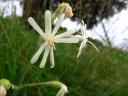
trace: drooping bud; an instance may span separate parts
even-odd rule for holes
[[[72,17],[73,16],[72,7],[71,6],[67,6],[65,9],[65,15],[68,17]]]
[[[54,21],[57,17],[63,13],[65,13],[65,16],[70,17],[74,16],[73,15],[72,9],[70,5],[67,3],[61,3],[56,10],[52,17],[52,21]]]
[[[64,94],[68,93],[68,91],[67,86],[59,81],[49,81],[49,84],[50,82],[52,86],[56,87],[60,87],[60,89],[56,95],[57,96],[64,96]]]
[[[6,89],[2,86],[0,86],[0,96],[6,96]]]
[[[57,88],[61,87],[62,83],[58,81],[49,81],[50,85],[54,87],[59,87]]]
[[[5,79],[0,79],[0,86],[2,86],[7,90],[12,86],[11,82],[9,80]]]
[[[58,88],[62,88],[67,94],[68,90],[66,85],[59,81],[47,81],[49,82],[44,82],[44,84],[52,86]]]

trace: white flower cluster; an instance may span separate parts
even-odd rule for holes
[[[86,33],[86,27],[83,21],[82,20],[81,35],[75,35],[73,34],[77,31],[75,29],[73,30],[69,30],[65,32],[58,34],[57,35],[58,30],[60,27],[65,17],[65,16],[70,15],[74,15],[72,14],[74,13],[70,14],[71,12],[72,11],[70,6],[64,3],[65,4],[61,4],[63,5],[59,7],[62,8],[64,12],[60,14],[59,18],[56,25],[55,26],[53,30],[52,28],[52,17],[54,17],[53,19],[55,19],[55,18],[59,12],[57,10],[54,16],[52,16],[51,11],[47,10],[45,13],[45,30],[42,30],[32,17],[29,17],[28,20],[29,24],[37,31],[41,38],[40,38],[42,42],[42,44],[35,54],[34,55],[31,60],[31,63],[34,64],[39,58],[41,54],[44,50],[44,54],[40,64],[40,68],[44,68],[49,54],[50,57],[50,61],[51,65],[50,68],[53,68],[55,64],[54,55],[54,50],[56,49],[55,47],[55,43],[77,43],[81,42],[81,44],[79,48],[77,58],[81,55],[82,51],[85,47],[87,42],[90,43],[98,52],[98,50],[94,44],[88,40],[88,35]],[[61,88],[57,94],[56,96],[64,96],[64,94],[68,92],[67,87],[67,86],[61,83],[55,82],[48,82],[48,84],[59,85]],[[68,9],[70,9],[69,12],[68,11],[67,13]],[[70,7],[68,8],[65,7]],[[64,5],[64,9],[63,7]]]
[[[45,30],[42,30],[32,17],[29,17],[28,20],[29,24],[37,31],[40,36],[41,41],[42,43],[37,51],[33,56],[31,60],[31,63],[34,64],[38,60],[41,55],[41,53],[44,53],[43,57],[40,64],[40,68],[44,68],[47,61],[48,56],[50,57],[50,61],[51,65],[50,68],[53,68],[55,64],[54,56],[54,52],[56,48],[55,45],[57,43],[77,43],[81,42],[81,44],[78,50],[78,53],[77,58],[81,55],[82,51],[85,47],[87,42],[90,43],[98,52],[98,50],[94,44],[88,40],[88,35],[86,33],[86,27],[83,21],[82,22],[83,26],[82,24],[81,31],[81,35],[77,35],[73,34],[77,31],[75,29],[73,30],[69,30],[65,32],[58,34],[58,31],[65,17],[65,16],[69,17],[73,16],[72,9],[70,5],[66,3],[62,3],[58,8],[54,15],[52,17],[52,14],[50,10],[45,11]],[[57,96],[64,96],[68,91],[68,89],[66,85],[58,81],[47,81],[49,82],[41,83],[27,84],[21,87],[19,87],[20,88],[30,86],[28,87],[32,86],[44,84],[54,86],[61,88],[60,89],[56,95]],[[14,84],[11,84],[9,80],[5,79],[1,79],[0,82],[0,96],[6,96],[7,92],[6,92],[9,88],[16,89],[16,87],[19,88],[18,87],[13,85]],[[53,29],[52,28],[52,23],[56,17],[59,17],[57,23]]]
[[[37,51],[36,54],[32,57],[31,62],[32,64],[36,62],[43,51],[45,51],[44,54],[43,58],[40,64],[40,68],[46,67],[45,66],[45,65],[48,55],[50,55],[51,68],[53,68],[55,63],[54,60],[54,54],[53,50],[55,50],[55,43],[77,43],[78,41],[79,40],[75,38],[71,36],[73,36],[73,33],[75,33],[75,30],[71,30],[60,34],[58,35],[56,35],[56,34],[64,19],[65,15],[66,14],[62,14],[59,19],[54,29],[52,30],[51,20],[52,16],[51,17],[51,12],[49,10],[45,12],[45,32],[39,27],[32,17],[30,17],[29,16],[28,21],[33,28],[40,34],[42,41],[44,41],[44,42],[41,46]]]
[[[82,52],[82,51],[85,46],[87,42],[93,45],[93,47],[95,47],[97,51],[98,51],[98,50],[94,44],[92,42],[88,41],[88,35],[86,35],[86,28],[83,21],[82,20],[83,24],[83,25],[81,29],[81,34],[83,35],[74,35],[75,31],[75,29],[73,30],[69,30],[60,34],[56,34],[64,19],[65,15],[64,13],[60,15],[60,16],[56,25],[54,29],[52,31],[52,26],[51,22],[52,16],[50,11],[48,9],[45,13],[45,32],[41,29],[32,17],[29,17],[28,20],[29,24],[38,32],[41,37],[42,40],[40,41],[44,41],[43,43],[32,58],[31,61],[32,64],[36,62],[43,51],[44,51],[44,55],[40,64],[40,68],[44,68],[45,66],[45,64],[47,60],[48,55],[50,55],[50,60],[51,66],[49,67],[53,68],[55,64],[54,57],[55,43],[77,43],[81,42],[81,43],[77,57],[79,57]]]

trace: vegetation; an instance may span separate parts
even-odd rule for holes
[[[83,19],[85,23],[86,23],[88,28],[92,28],[94,24],[95,25],[96,24],[104,18],[107,18],[111,16],[116,12],[118,12],[124,8],[126,7],[126,1],[128,0],[28,0],[24,0],[24,6],[25,4],[24,11],[24,16],[37,16],[37,14],[40,15],[44,14],[44,13],[46,9],[51,9],[49,10],[55,11],[55,10],[57,7],[59,3],[65,2],[70,3],[73,9],[74,15],[74,19],[81,19],[79,20]]]
[[[127,96],[128,92],[127,93],[128,87],[128,59],[127,61],[128,56],[128,52],[124,52],[120,50],[116,49],[112,49],[107,47],[103,47],[100,43],[96,42],[96,46],[99,48],[100,52],[101,53],[97,53],[94,48],[91,47],[93,46],[88,45],[84,51],[85,51],[79,59],[76,58],[79,46],[80,45],[73,45],[59,44],[56,46],[56,50],[55,57],[56,63],[55,68],[51,69],[48,67],[49,62],[47,62],[46,66],[47,67],[43,69],[39,69],[39,62],[33,65],[30,64],[30,60],[32,56],[35,52],[38,45],[38,36],[36,32],[28,27],[25,26],[29,24],[27,23],[27,19],[0,19],[0,78],[6,78],[16,85],[22,84],[26,84],[32,82],[38,82],[55,80],[59,80],[61,81],[68,86],[69,90],[69,93],[65,96]],[[57,90],[53,88],[46,86],[47,87],[41,86],[39,87],[35,87],[22,89],[17,91],[9,90],[7,96],[14,96],[13,92],[17,92],[17,96],[55,96]]]

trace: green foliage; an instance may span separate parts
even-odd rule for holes
[[[115,13],[115,11],[117,12],[126,7],[126,1],[128,0],[24,0],[24,6],[25,4],[24,11],[24,16],[37,16],[39,14],[40,16],[42,12],[43,15],[46,9],[51,9],[49,10],[55,11],[59,3],[65,2],[71,4],[74,14],[75,12],[74,16],[74,19],[81,19],[79,20],[83,19],[85,23],[86,23],[88,28],[92,28],[94,24],[95,25],[96,24],[104,18],[107,18],[111,16]]]
[[[126,3],[124,2],[127,0],[79,0],[81,1],[75,0],[66,0],[64,1],[70,2],[74,10],[74,13],[77,15],[74,17],[79,17],[80,19],[84,19],[85,23],[86,23],[88,28],[92,28],[94,24],[95,25],[96,24],[104,18],[107,18],[111,16],[115,13],[115,9],[117,13],[119,11],[126,7]]]
[[[57,44],[56,48],[55,57],[56,65],[55,63],[55,68],[51,69],[49,67],[49,62],[47,62],[46,67],[47,68],[41,69],[38,67],[39,63],[42,58],[34,65],[30,65],[30,60],[32,56],[36,51],[37,48],[39,35],[34,31],[33,31],[25,26],[29,24],[28,23],[23,21],[28,21],[26,20],[20,19],[22,20],[16,19],[12,20],[4,19],[0,19],[0,78],[6,78],[10,80],[14,85],[24,84],[36,82],[56,80],[59,80],[68,86],[69,90],[69,93],[65,96],[127,96],[128,94],[128,70],[127,72],[128,66],[128,53],[116,49],[112,49],[105,47],[101,46],[101,44],[96,44],[100,51],[100,53],[97,53],[93,47],[88,44],[88,45],[85,50],[85,52],[81,55],[79,59],[76,58],[77,53],[79,46],[80,45],[68,44]],[[41,86],[39,87],[27,88],[20,90],[17,91],[17,96],[55,96],[56,93],[58,89],[55,89],[48,86]],[[12,90],[9,90],[7,96],[14,96]],[[29,69],[27,69],[27,66],[29,66]],[[24,72],[26,72],[25,76]],[[28,70],[27,72],[25,71]]]

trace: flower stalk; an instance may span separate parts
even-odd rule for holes
[[[60,89],[56,95],[57,96],[64,96],[64,93],[65,95],[68,91],[67,86],[59,81],[49,81],[47,82],[32,83],[19,86],[14,86],[15,89],[18,90],[22,88],[28,87],[32,87],[46,85],[51,86],[56,88],[60,88]]]

